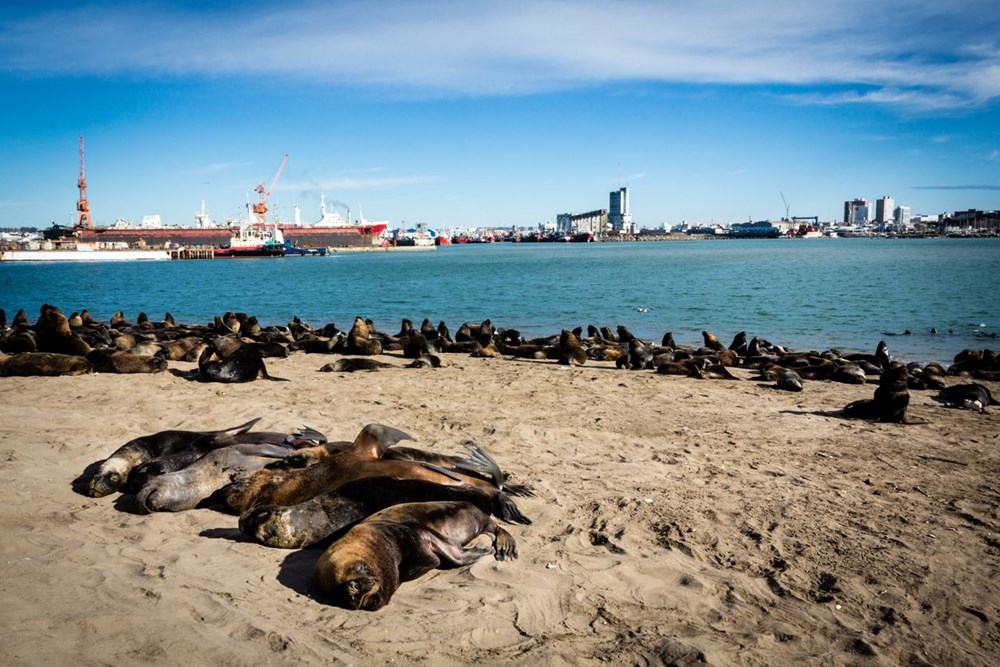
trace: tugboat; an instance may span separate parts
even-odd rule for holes
[[[232,233],[229,244],[214,248],[214,254],[215,258],[226,257],[283,257],[286,253],[286,248],[281,231],[276,224],[256,222],[239,221],[231,226]]]

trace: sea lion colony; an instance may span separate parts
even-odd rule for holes
[[[402,583],[433,569],[468,565],[489,553],[502,560],[517,558],[515,538],[491,517],[510,523],[530,524],[509,495],[531,495],[528,486],[505,486],[506,477],[490,454],[470,443],[466,455],[445,455],[414,447],[396,447],[412,437],[398,429],[373,423],[363,428],[352,442],[329,442],[321,433],[307,427],[293,433],[251,432],[258,419],[220,431],[166,431],[139,437],[124,444],[98,465],[86,484],[85,493],[98,498],[117,492],[132,494],[139,512],[181,511],[209,505],[240,513],[239,530],[263,545],[286,548],[306,547],[334,538],[315,566],[315,575],[322,591],[335,603],[353,609],[376,610],[384,606]],[[492,547],[469,544],[480,535],[490,536]]]
[[[659,344],[637,338],[622,324],[613,333],[610,327],[564,330],[557,335],[526,340],[517,330],[494,327],[489,318],[476,326],[464,322],[453,336],[444,321],[435,326],[426,318],[418,329],[406,318],[395,335],[378,331],[372,321],[357,316],[348,332],[331,323],[316,330],[296,316],[287,326],[261,326],[254,316],[229,311],[206,325],[180,325],[168,312],[162,321],[153,321],[143,312],[131,323],[118,311],[106,325],[93,319],[87,310],[66,317],[58,307],[45,304],[33,326],[22,309],[7,326],[6,314],[0,309],[0,376],[27,375],[75,375],[89,373],[150,373],[166,371],[170,361],[198,362],[198,372],[176,373],[195,380],[226,383],[284,379],[268,374],[265,359],[299,352],[345,356],[318,369],[331,372],[371,371],[402,366],[370,358],[384,353],[409,359],[406,368],[435,368],[445,364],[444,354],[463,354],[478,357],[512,357],[580,367],[590,360],[612,362],[621,370],[640,370],[705,379],[738,379],[731,368],[753,369],[757,379],[785,391],[802,391],[807,381],[822,380],[858,384],[876,380],[880,386],[871,400],[881,406],[890,400],[897,408],[878,407],[862,402],[845,407],[844,416],[904,422],[908,390],[947,390],[947,376],[994,381],[1000,379],[1000,355],[991,349],[962,350],[951,365],[908,363],[903,370],[895,368],[885,341],[879,341],[874,354],[844,354],[837,350],[794,351],[739,331],[728,347],[709,331],[701,332],[705,343],[699,348],[676,345],[671,331],[664,334]],[[982,384],[971,382],[971,392],[986,393],[985,399],[952,400],[956,389],[936,397],[944,405],[982,409],[995,402]],[[892,378],[882,377],[890,369]]]

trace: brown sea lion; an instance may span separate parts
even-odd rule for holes
[[[493,481],[486,481],[478,472],[487,468],[472,459],[465,460],[462,469],[458,466],[447,469],[447,459],[435,458],[433,463],[423,460],[396,460],[383,456],[389,448],[402,440],[413,438],[398,429],[378,424],[370,424],[364,427],[348,449],[324,458],[317,463],[302,469],[274,469],[260,470],[249,475],[236,477],[223,494],[228,505],[237,512],[242,513],[256,506],[271,505],[295,505],[321,494],[335,491],[342,485],[359,479],[394,476],[403,479],[419,479],[453,486],[470,485],[492,492],[500,488],[504,478],[495,463],[489,473]]]
[[[92,372],[93,368],[89,361],[83,356],[43,352],[21,352],[13,354],[0,353],[0,376],[8,377],[13,376],[50,376],[79,375]]]
[[[506,521],[527,524],[531,523],[519,510],[507,495],[498,491],[493,493],[471,486],[448,486],[424,480],[384,477],[363,479],[347,483],[333,492],[320,495],[296,505],[288,506],[272,505],[254,508],[242,514],[239,521],[240,530],[263,545],[279,548],[300,548],[310,546],[384,508],[408,502],[453,501],[461,500],[472,503],[485,513],[494,515]]]
[[[474,505],[466,502],[445,501],[395,505],[374,514],[355,526],[326,550],[317,562],[314,572],[321,589],[338,603],[348,608],[374,611],[386,605],[401,583],[414,579],[431,570],[468,565],[491,553],[499,560],[517,558],[515,539],[488,515]],[[482,534],[491,535],[492,547],[466,547],[470,541]]]
[[[168,366],[167,360],[161,356],[135,354],[128,351],[112,351],[105,348],[92,350],[86,357],[91,363],[95,371],[101,373],[118,373],[122,374],[141,373],[154,373],[166,371]]]
[[[189,447],[206,451],[232,443],[227,439],[248,431],[259,421],[259,417],[241,425],[218,431],[191,431],[169,430],[139,437],[126,443],[114,451],[100,466],[88,483],[88,495],[95,497],[102,497],[122,488],[131,470],[137,466],[161,457],[176,453]]]
[[[581,366],[585,364],[587,360],[587,352],[580,342],[576,335],[569,330],[563,329],[560,336],[559,345],[559,353],[558,362],[560,365]]]
[[[366,320],[359,316],[357,316],[354,321],[353,325],[347,336],[345,343],[344,352],[348,354],[374,355],[383,353],[382,346],[378,341],[371,339],[372,327]]]
[[[702,334],[704,341],[704,346],[714,351],[719,352],[727,348],[718,340],[718,339],[715,335],[703,329]]]

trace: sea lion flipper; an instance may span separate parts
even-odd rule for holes
[[[494,541],[494,555],[497,560],[513,560],[518,558],[518,554],[515,540],[512,535],[501,527],[497,526]]]
[[[522,513],[512,499],[503,492],[496,493],[493,506],[493,514],[502,520],[509,523],[519,523],[525,525],[531,525],[532,521]]]
[[[236,436],[248,432],[260,421],[262,417],[257,417],[243,424],[219,432],[220,435],[229,436]]]
[[[498,489],[502,489],[505,476],[495,459],[485,450],[477,445],[469,443],[465,445],[469,453],[468,458],[456,465],[456,469],[460,470],[464,469],[483,474],[491,478],[492,482]]]
[[[359,433],[351,448],[360,454],[368,454],[373,459],[381,458],[385,451],[402,440],[415,440],[412,436],[398,429],[380,424],[368,424]]]
[[[304,425],[298,430],[293,432],[291,435],[297,438],[305,440],[312,440],[322,445],[328,442],[327,437],[321,432],[306,425]]]

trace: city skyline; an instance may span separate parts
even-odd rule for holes
[[[66,225],[76,212],[79,135],[86,136],[88,192],[95,224],[159,214],[165,224],[192,224],[202,202],[217,221],[238,216],[257,183],[269,184],[286,152],[290,156],[270,202],[289,221],[297,204],[306,223],[318,219],[320,199],[375,220],[446,227],[554,225],[558,213],[605,208],[609,192],[629,187],[631,216],[637,226],[724,223],[783,218],[786,213],[840,221],[845,200],[890,196],[916,214],[1000,207],[1000,12],[987,0],[962,0],[945,6],[930,2],[836,0],[821,7],[711,0],[702,3],[592,2],[472,3],[229,3],[152,2],[126,6],[67,2],[15,4],[0,22],[0,75],[6,99],[0,136],[0,227]]]

